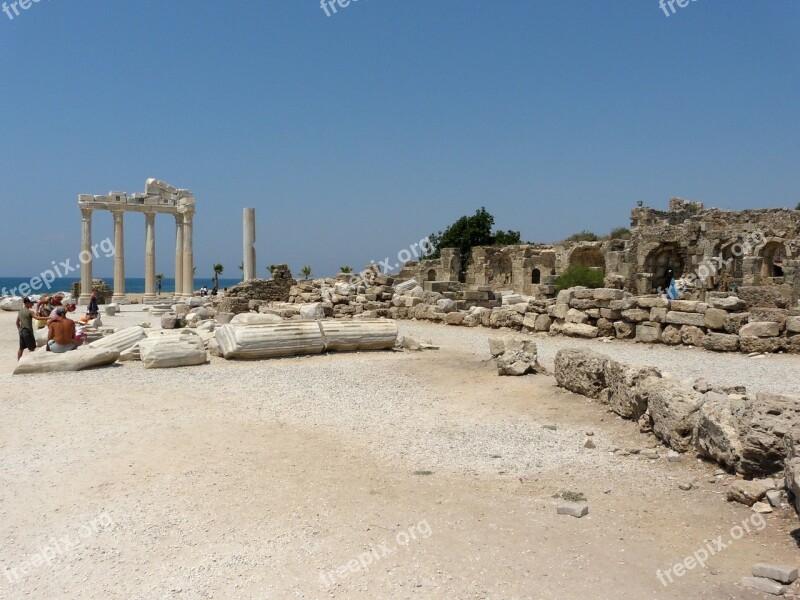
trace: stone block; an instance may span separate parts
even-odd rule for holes
[[[706,398],[691,388],[680,383],[676,380],[650,377],[639,383],[639,392],[646,400],[654,434],[667,445],[676,451],[685,452],[691,448],[693,435],[699,416],[699,411]]]
[[[740,425],[740,433],[742,441],[742,456],[738,471],[747,477],[755,477],[769,475],[783,469],[788,453],[786,445],[787,434],[800,424],[800,397],[758,393],[743,416]]]
[[[780,325],[776,322],[751,322],[742,326],[739,332],[740,337],[763,337],[761,338],[777,337],[780,333]]]
[[[800,333],[800,316],[789,316],[786,321],[786,331],[789,333]]]
[[[713,392],[707,392],[705,401],[699,411],[696,427],[693,436],[693,445],[700,455],[710,459],[722,465],[731,471],[736,470],[741,459],[743,446],[740,432],[742,428],[742,423],[748,410],[749,401],[745,398],[732,398],[727,395]]]
[[[599,333],[598,327],[587,324],[571,323],[565,323],[562,329],[562,334],[571,337],[587,338],[588,339],[597,337]]]
[[[725,329],[725,324],[728,317],[729,313],[723,309],[715,308],[712,307],[707,310],[705,314],[705,325],[707,328],[721,331]]]
[[[565,503],[557,506],[557,515],[567,515],[580,518],[588,514],[589,508],[587,503]]]
[[[709,333],[702,339],[702,347],[709,351],[726,352],[733,352],[738,351],[740,340],[739,336],[733,334]]]
[[[744,310],[746,307],[746,303],[738,297],[732,296],[721,298],[709,298],[707,301],[710,307],[721,309],[731,312],[736,312]]]
[[[605,366],[609,359],[607,356],[589,350],[569,349],[562,349],[556,354],[555,363],[555,377],[559,386],[578,394],[596,399],[600,397],[602,391],[608,387],[605,378]]]
[[[624,298],[624,291],[622,290],[610,288],[599,288],[593,290],[593,298],[596,300],[620,300]]]
[[[679,345],[683,343],[683,340],[681,334],[681,327],[673,325],[667,325],[662,332],[661,341],[668,345]]]
[[[657,343],[661,341],[661,333],[662,335],[661,325],[657,323],[647,322],[641,322],[636,327],[636,341],[642,343]]]
[[[755,577],[761,577],[770,579],[785,584],[792,584],[798,577],[798,567],[793,565],[792,566],[784,565],[777,565],[765,563],[757,563],[753,566],[752,575]]]
[[[579,324],[586,323],[589,318],[586,313],[573,308],[568,311],[565,319],[567,323],[574,323]]]
[[[681,339],[683,344],[701,347],[704,336],[705,338],[705,333],[701,328],[694,326],[688,325],[681,328]]]
[[[79,371],[113,364],[119,359],[120,353],[112,348],[97,348],[81,347],[76,350],[64,353],[55,353],[43,351],[38,351],[24,356],[17,363],[13,371],[14,375],[26,374],[60,372]]]
[[[680,325],[691,325],[699,327],[705,327],[705,315],[697,313],[689,312],[669,311],[666,316],[665,321],[666,323]]]
[[[627,322],[621,321],[617,321],[613,324],[616,336],[619,339],[632,339],[635,335],[635,328],[633,324]]]
[[[205,364],[207,360],[207,355],[204,343],[200,336],[193,333],[185,332],[181,334],[160,335],[146,338],[139,343],[140,358],[145,368],[170,368]]]
[[[537,316],[535,324],[535,330],[544,332],[549,331],[550,327],[552,324],[552,319],[546,314],[541,314]]]
[[[137,345],[139,341],[147,337],[145,330],[140,326],[135,326],[126,328],[91,343],[88,347],[95,348],[104,348],[116,350],[117,352],[121,353]]]
[[[629,309],[621,312],[622,318],[625,320],[632,322],[639,322],[648,321],[650,316],[650,311],[643,309]]]
[[[771,479],[759,479],[755,480],[736,480],[731,483],[728,489],[727,496],[728,501],[740,503],[747,506],[751,506],[765,497],[767,491],[775,489],[775,482]]]
[[[658,296],[653,296],[649,297],[645,296],[641,296],[636,299],[639,307],[644,308],[667,308],[669,305],[669,301],[665,298]]]
[[[685,300],[672,300],[669,304],[669,309],[674,312],[697,313],[700,303],[699,301]]]
[[[608,391],[608,400],[609,408],[614,412],[627,419],[638,420],[647,410],[647,398],[639,391],[639,384],[649,377],[660,377],[660,372],[655,367],[635,366],[630,366],[614,360],[608,360],[605,364],[604,376]]]
[[[742,586],[748,588],[773,595],[782,595],[787,591],[788,587],[769,579],[758,577],[742,577],[741,582]]]
[[[668,312],[668,308],[659,307],[655,307],[650,309],[649,318],[643,320],[648,320],[652,322],[659,323],[664,323]]]

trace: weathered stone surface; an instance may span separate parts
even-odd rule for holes
[[[530,338],[518,336],[505,336],[497,338],[490,338],[489,343],[492,354],[497,357],[498,374],[508,376],[519,376],[536,371],[538,367],[537,354],[537,347],[534,341]]]
[[[726,333],[731,334],[738,334],[742,326],[748,322],[749,317],[749,313],[733,313],[728,316],[725,322],[724,328]]]
[[[733,352],[738,350],[739,346],[739,339],[738,335],[717,333],[708,333],[702,340],[702,347],[710,351],[727,352]]]
[[[742,577],[741,582],[742,586],[744,587],[753,589],[776,596],[784,594],[788,588],[787,587],[769,579],[758,577]]]
[[[308,354],[320,354],[325,348],[325,343],[319,323],[315,321],[286,321],[286,322],[244,326],[230,324],[221,326],[215,330],[215,338],[225,359],[261,359]]]
[[[624,296],[624,291],[622,290],[610,288],[598,288],[593,290],[593,298],[597,300],[621,300]]]
[[[556,354],[555,363],[555,377],[559,386],[575,393],[596,399],[600,397],[601,392],[608,387],[605,378],[605,366],[610,359],[606,356],[589,350],[563,349]]]
[[[614,328],[616,335],[617,339],[630,339],[634,337],[635,333],[635,329],[633,325],[629,323],[622,321],[615,321],[614,324]]]
[[[746,398],[732,398],[727,395],[710,392],[706,394],[706,400],[700,408],[696,426],[693,437],[693,444],[699,454],[717,462],[732,471],[737,469],[742,455],[741,425],[749,402]]]
[[[632,322],[638,322],[647,321],[650,317],[650,311],[642,309],[629,309],[621,312],[622,318],[625,320]]]
[[[566,503],[557,506],[557,515],[567,515],[580,518],[588,514],[589,508],[587,503]]]
[[[771,479],[761,479],[757,480],[736,480],[731,483],[728,490],[727,495],[727,500],[750,506],[764,498],[767,492],[775,488],[775,482]]]
[[[458,326],[462,325],[466,316],[466,313],[460,312],[453,312],[447,314],[444,320],[445,324],[449,325]]]
[[[787,453],[785,438],[792,429],[800,424],[800,397],[758,393],[743,416],[740,427],[740,433],[742,441],[742,456],[739,471],[748,477],[771,475],[783,469]]]
[[[148,336],[145,331],[141,326],[135,326],[126,328],[91,343],[88,347],[95,348],[106,348],[115,350],[121,353],[134,346],[141,340]]]
[[[664,323],[669,309],[658,307],[650,308],[649,319],[644,319],[656,323]]]
[[[639,307],[644,308],[666,308],[669,306],[669,302],[667,299],[660,296],[653,296],[649,297],[645,296],[641,296],[635,299]]]
[[[552,323],[552,319],[549,315],[545,314],[539,314],[536,318],[534,329],[537,331],[545,332],[549,331],[550,327]]]
[[[325,344],[325,351],[334,352],[389,350],[395,346],[399,333],[396,322],[386,319],[362,319],[357,321],[337,320],[324,320],[318,322],[322,332]]]
[[[710,329],[720,330],[724,330],[726,321],[729,315],[727,311],[717,308],[709,308],[705,314],[705,326]]]
[[[178,319],[176,315],[172,314],[166,314],[161,317],[160,325],[162,329],[168,330],[175,329],[178,324]]]
[[[681,327],[673,325],[667,325],[662,332],[661,341],[666,344],[671,345],[678,345],[683,343],[681,332]]]
[[[7,298],[0,299],[0,309],[5,311],[14,312],[21,310],[23,307],[23,297],[9,297]]]
[[[564,323],[562,330],[562,334],[571,337],[587,338],[588,339],[597,337],[599,332],[598,328],[594,326],[586,324]]]
[[[786,331],[790,333],[800,333],[800,316],[789,316],[786,321]]]
[[[794,565],[779,565],[764,563],[757,563],[753,566],[752,573],[753,576],[767,578],[785,584],[792,584],[798,577],[798,567]]]
[[[609,359],[605,364],[604,376],[608,391],[608,402],[610,410],[628,419],[638,420],[647,410],[647,398],[639,391],[639,384],[649,377],[660,377],[660,372],[655,367],[637,366],[631,366]]]
[[[302,304],[299,308],[299,313],[301,318],[307,320],[317,320],[325,318],[325,313],[321,303],[315,303]]]
[[[682,325],[691,325],[699,327],[705,326],[705,315],[697,313],[673,311],[669,311],[666,316],[665,321],[667,323]]]
[[[672,300],[669,306],[670,310],[680,312],[695,313],[699,312],[699,307],[701,303],[699,301],[683,300]]]
[[[656,343],[661,341],[662,330],[661,329],[661,325],[657,323],[647,322],[641,322],[636,327],[636,341],[642,343]]]
[[[241,313],[236,315],[231,319],[230,324],[233,325],[252,326],[283,322],[283,320],[280,316],[273,314],[251,313]]]
[[[82,347],[76,350],[64,353],[56,353],[40,351],[25,355],[17,364],[13,372],[14,375],[39,373],[77,371],[113,364],[118,360],[120,353],[112,348],[96,348]]]
[[[742,337],[763,337],[761,338],[777,337],[780,333],[780,327],[778,323],[774,322],[751,322],[741,327],[739,334]]]
[[[235,313],[222,312],[218,312],[215,317],[216,321],[220,324],[226,324],[230,323],[233,318],[235,317]]]
[[[698,420],[700,409],[706,398],[692,389],[679,383],[675,380],[650,377],[638,384],[639,392],[646,400],[653,428],[653,433],[670,447],[684,453],[692,447],[692,436]]]
[[[689,325],[681,328],[681,339],[684,344],[700,347],[705,336],[705,332],[698,327]]]
[[[587,322],[589,318],[585,312],[572,308],[567,312],[566,319],[567,323],[580,324],[588,323]]]
[[[767,338],[740,336],[740,351],[747,353],[773,353],[785,350],[787,346],[786,339],[782,337]]]
[[[748,320],[750,323],[761,322],[773,322],[777,323],[781,332],[784,331],[789,312],[785,309],[759,307],[755,307],[750,309]]]
[[[746,307],[746,303],[738,297],[732,296],[721,298],[709,298],[707,302],[710,307],[721,309],[732,312],[743,311]]]
[[[149,337],[139,342],[141,360],[145,368],[169,368],[198,365],[207,363],[206,350],[202,339],[198,335],[187,332],[181,335],[166,335]]]

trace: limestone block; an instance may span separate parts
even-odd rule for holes
[[[766,578],[745,576],[741,578],[741,585],[746,588],[750,588],[765,593],[778,596],[784,594],[789,587]]]
[[[705,401],[699,410],[697,423],[693,436],[693,445],[700,455],[708,458],[722,465],[732,471],[737,469],[742,455],[742,442],[740,433],[750,400],[742,397],[731,397],[727,395],[713,392],[707,392]]]
[[[667,308],[669,305],[669,301],[665,298],[658,296],[651,297],[637,297],[636,301],[639,307],[644,308]]]
[[[686,312],[672,311],[672,310],[667,313],[665,320],[666,323],[681,325],[691,325],[699,327],[705,326],[705,315],[693,312]]]
[[[740,336],[740,350],[745,353],[773,353],[785,350],[787,347],[787,342],[785,338],[781,337],[766,338],[747,336]]]
[[[760,337],[764,338],[780,336],[780,325],[776,322],[768,322],[752,322],[742,326],[739,332],[740,337]]]
[[[230,322],[231,325],[248,326],[254,326],[278,323],[284,322],[280,316],[273,314],[251,313],[240,313],[233,317]]]
[[[104,311],[107,316],[115,316],[118,311],[119,313],[120,308],[118,304],[114,303],[110,303],[105,305]]]
[[[606,356],[589,350],[569,349],[562,349],[556,354],[555,363],[555,377],[559,386],[575,393],[596,399],[600,397],[602,391],[608,387],[605,378],[605,370],[606,364],[610,359]]]
[[[555,319],[559,319],[563,320],[566,319],[567,314],[570,309],[569,306],[570,305],[557,303],[548,308],[549,315]]]
[[[395,346],[399,332],[396,322],[386,319],[364,319],[356,321],[334,320],[318,321],[323,336],[326,351],[357,351],[388,350]]]
[[[139,361],[141,357],[139,348],[138,343],[132,347],[127,349],[120,353],[119,362]]]
[[[444,321],[446,325],[458,326],[462,325],[464,321],[466,316],[466,312],[454,312],[446,314]]]
[[[635,327],[630,323],[622,321],[617,321],[613,323],[616,336],[619,339],[630,339],[634,337],[635,333]]]
[[[25,355],[18,363],[13,372],[14,375],[22,374],[78,371],[113,364],[118,360],[120,353],[112,348],[97,348],[81,347],[76,350],[58,354],[50,352],[40,351]]]
[[[599,331],[597,327],[588,324],[570,323],[565,323],[562,329],[562,334],[571,337],[588,338],[588,339],[598,337]]]
[[[658,307],[654,307],[650,309],[649,318],[644,320],[648,320],[652,322],[659,323],[664,323],[668,312],[668,308]]]
[[[640,322],[649,320],[650,315],[650,311],[643,309],[629,309],[621,312],[622,318],[625,320],[632,322]]]
[[[191,308],[190,314],[195,314],[199,320],[204,320],[210,318],[210,313],[209,309],[204,306],[198,306],[200,307]]]
[[[225,359],[261,359],[309,354],[317,354],[323,352],[325,344],[321,329],[318,322],[304,321],[289,321],[285,322],[243,326],[231,324],[221,326],[215,330],[215,338]]]
[[[162,329],[175,329],[178,323],[178,319],[176,315],[172,314],[167,314],[162,316],[160,324]]]
[[[723,309],[715,308],[712,307],[707,310],[705,314],[705,326],[710,329],[719,330],[724,330],[726,321],[729,315],[729,313]]]
[[[787,453],[785,438],[789,432],[800,425],[800,397],[758,393],[742,417],[740,432],[742,443],[742,455],[739,471],[747,477],[769,475],[783,469]]]
[[[671,448],[680,452],[686,452],[691,448],[693,435],[699,416],[699,410],[706,399],[703,395],[673,379],[665,379],[654,377],[649,377],[640,383],[638,387],[640,392],[646,400],[652,424],[654,434]]]
[[[299,307],[299,312],[301,319],[308,320],[317,320],[325,318],[325,313],[321,303],[307,303],[309,304],[304,304]]]
[[[609,308],[600,308],[599,311],[600,317],[614,321],[622,319],[622,310],[616,310]]]
[[[746,307],[746,303],[738,297],[732,296],[722,298],[710,298],[707,302],[710,307],[722,309],[732,312],[736,312],[744,310]]]
[[[706,350],[721,352],[736,352],[739,348],[739,336],[733,334],[709,333],[703,338],[702,345]]]
[[[569,323],[583,324],[587,322],[589,318],[585,312],[572,308],[570,308],[567,313],[565,320]]]
[[[457,310],[455,302],[451,299],[445,298],[437,300],[436,305],[437,309],[442,312],[447,313]]]
[[[226,324],[230,323],[233,318],[235,317],[235,313],[225,312],[220,312],[215,317],[216,321],[220,324]]]
[[[790,333],[800,333],[800,316],[791,316],[787,318],[786,325],[786,331]]]
[[[596,300],[619,300],[623,299],[624,295],[624,291],[622,290],[610,288],[599,288],[593,290],[593,298]]]
[[[726,333],[733,334],[738,334],[742,326],[748,322],[749,317],[749,313],[734,313],[729,315],[725,322],[724,328]]]
[[[798,577],[798,567],[794,565],[776,565],[765,563],[757,563],[753,566],[752,573],[753,577],[764,577],[785,584],[792,584]]]
[[[700,301],[682,300],[671,300],[669,306],[670,311],[680,312],[695,313],[699,312],[698,308],[700,304]]]
[[[121,353],[135,346],[141,340],[147,337],[145,329],[140,326],[135,326],[126,328],[91,343],[88,347],[95,348],[113,349]]]
[[[411,279],[404,282],[398,284],[397,283],[395,287],[398,292],[405,291],[410,291],[419,286],[415,279]]]
[[[200,336],[187,332],[183,332],[179,335],[166,335],[149,337],[138,344],[142,363],[145,368],[169,368],[204,364],[208,361],[206,351],[203,341]]]
[[[761,480],[736,480],[732,482],[728,490],[727,495],[728,501],[736,502],[750,506],[764,498],[767,492],[775,488],[775,482],[771,479],[763,479]]]
[[[608,360],[605,365],[604,377],[608,388],[608,400],[609,408],[614,412],[628,419],[637,420],[647,411],[647,398],[639,391],[639,383],[650,377],[661,377],[660,372],[655,367],[637,366],[629,366],[614,360]]]
[[[636,341],[642,343],[656,343],[661,341],[661,325],[657,323],[647,322],[643,322],[636,325]]]
[[[667,325],[663,330],[661,338],[662,342],[668,345],[678,345],[684,342],[681,335],[681,327],[673,325]]]
[[[689,325],[681,327],[681,339],[684,344],[699,347],[701,347],[702,341],[705,336],[705,332],[701,328],[694,326]]]
[[[21,310],[23,307],[22,297],[9,297],[0,300],[0,309],[5,311],[14,312]]]
[[[541,331],[545,332],[549,330],[552,323],[552,319],[546,314],[539,314],[536,318],[534,329],[537,331]]]

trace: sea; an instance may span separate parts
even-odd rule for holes
[[[29,294],[41,294],[71,291],[73,283],[79,282],[81,278],[58,278],[47,286],[42,283],[38,289],[32,289]],[[39,283],[29,277],[0,277],[0,297],[11,294],[12,289],[18,290],[20,285],[24,283],[28,285],[35,285]],[[145,278],[125,278],[125,292],[133,294],[143,294],[145,290]],[[175,285],[174,278],[164,278],[162,282],[161,293],[171,293],[175,291]],[[197,290],[204,285],[210,289],[214,286],[211,278],[201,278],[195,277],[194,285]],[[219,280],[219,289],[228,288],[241,282],[241,279],[221,278]],[[113,292],[113,277],[98,277],[108,283]],[[17,290],[14,295],[20,295]]]

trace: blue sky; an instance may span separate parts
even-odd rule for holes
[[[308,263],[317,275],[329,275],[345,264],[360,268],[371,259],[382,260],[485,204],[501,229],[520,229],[525,240],[548,243],[585,228],[601,233],[627,223],[636,200],[663,209],[672,195],[727,209],[792,206],[799,202],[800,4],[794,0],[697,0],[667,18],[654,0],[530,0],[460,1],[360,0],[327,18],[317,0],[277,0],[244,2],[41,0],[12,20],[0,12],[0,204],[0,275],[34,275],[55,261],[77,256],[80,246],[79,193],[142,192],[146,177],[157,177],[196,193],[195,254],[199,278],[221,261],[227,277],[239,275],[242,207],[256,206],[259,273],[270,263],[288,262],[295,272]],[[143,276],[144,217],[130,214],[125,222],[127,275]],[[157,218],[158,271],[173,275],[174,221]],[[95,217],[94,239],[112,235],[110,214]],[[96,274],[109,276],[114,270],[108,259],[96,265]]]

